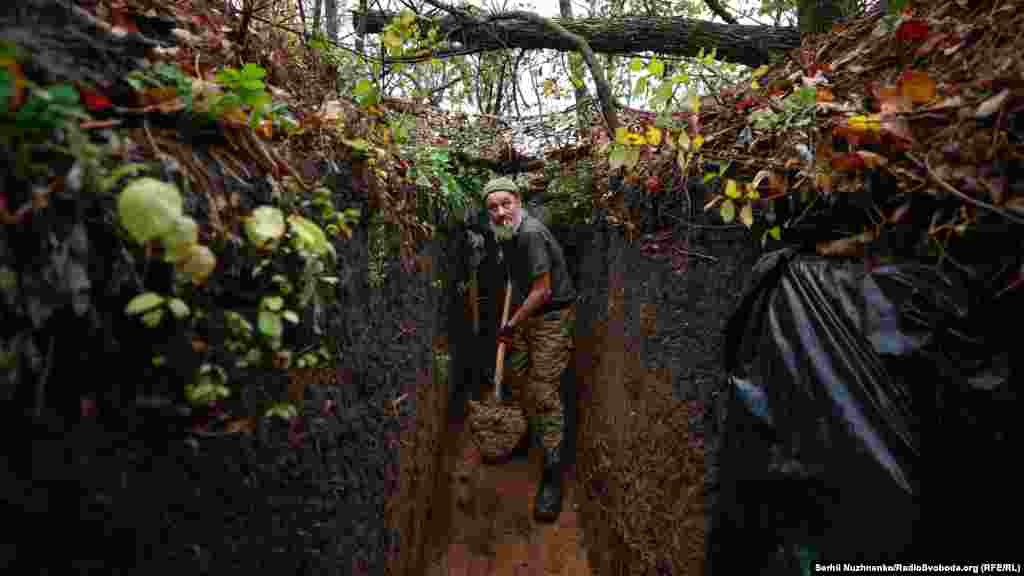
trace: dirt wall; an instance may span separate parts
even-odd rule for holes
[[[653,203],[642,191],[626,190],[627,198],[643,216],[641,231],[632,241],[616,230],[600,227],[578,233],[581,298],[577,323],[577,476],[586,495],[581,511],[591,565],[598,574],[703,574],[705,532],[714,496],[714,453],[719,431],[715,428],[714,405],[725,379],[721,367],[722,328],[737,299],[755,257],[756,245],[748,229],[729,225],[697,213],[685,219],[687,206],[702,206],[704,190],[694,186],[688,199],[681,191]]]

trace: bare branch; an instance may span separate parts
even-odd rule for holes
[[[732,24],[738,24],[738,20],[721,4],[720,0],[705,0],[705,3],[712,12],[726,22]]]

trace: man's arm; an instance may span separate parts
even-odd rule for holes
[[[534,311],[550,301],[551,297],[551,276],[550,272],[545,272],[536,278],[533,282],[529,293],[522,305],[509,320],[510,326],[516,326],[522,321],[531,316]]]

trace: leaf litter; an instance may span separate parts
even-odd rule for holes
[[[766,170],[783,183],[784,196],[862,194],[871,175],[883,175],[887,183],[884,195],[873,189],[865,211],[871,215],[864,226],[816,243],[818,253],[831,256],[862,256],[886,238],[888,230],[915,222],[931,223],[920,237],[918,253],[941,258],[952,254],[954,242],[995,230],[1008,230],[1018,236],[1024,223],[1024,187],[1021,182],[1024,142],[1021,114],[1024,103],[1024,6],[1021,0],[1001,0],[968,3],[909,2],[899,14],[875,14],[839,24],[826,34],[806,37],[801,47],[758,78],[760,86],[775,87],[775,91],[739,89],[732,100],[704,110],[700,117],[707,133],[724,135],[710,140],[704,149],[705,160],[732,162],[741,178]],[[767,130],[754,126],[750,115],[770,108],[765,97],[778,101],[807,85],[817,88],[815,125],[809,129]],[[735,145],[740,135],[752,129],[756,150]],[[814,161],[802,156],[797,143],[810,141]],[[984,261],[976,246],[963,257]]]

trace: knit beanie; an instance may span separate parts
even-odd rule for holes
[[[501,191],[509,192],[518,195],[519,191],[518,187],[513,179],[506,177],[500,177],[491,180],[486,184],[483,190],[485,199],[490,193]]]

